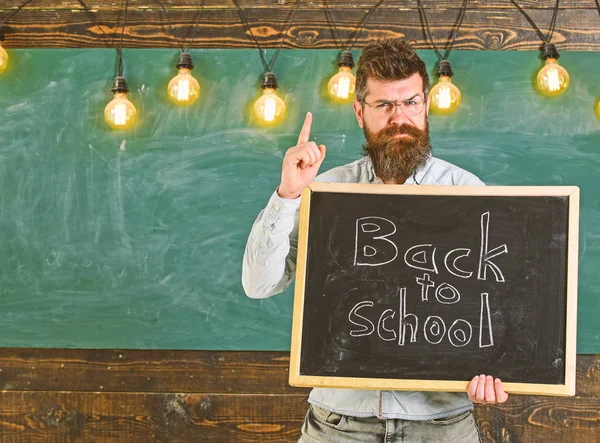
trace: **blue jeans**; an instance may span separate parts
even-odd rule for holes
[[[376,417],[368,417],[364,418],[344,416],[310,405],[302,429],[302,434],[298,443],[360,442],[371,443],[379,442],[384,443],[411,443],[415,442],[432,443],[482,443],[472,411],[468,411],[455,416],[443,419],[415,421],[396,419],[380,419]]]

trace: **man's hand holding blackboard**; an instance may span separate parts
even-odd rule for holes
[[[508,395],[504,390],[501,380],[498,378],[495,379],[491,376],[482,374],[473,378],[470,383],[468,389],[468,393],[469,397],[474,403],[487,404],[503,403],[508,399]]]
[[[308,112],[299,136],[297,145],[291,148],[287,151],[283,161],[281,182],[276,194],[283,198],[294,199],[300,196],[305,187],[309,185],[315,178],[326,154],[326,149],[325,145],[318,145],[314,142],[309,141],[312,122],[312,114]]]

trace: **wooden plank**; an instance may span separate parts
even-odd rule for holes
[[[515,395],[510,397],[506,404],[489,406],[476,405],[475,414],[484,441],[501,443],[516,442],[598,442],[600,438],[600,399],[566,398],[532,397]]]
[[[231,7],[225,8],[208,8],[201,15],[197,9],[171,9],[167,16],[158,8],[134,8],[129,11],[123,46],[132,48],[177,47],[177,43],[171,34],[167,23],[171,22],[175,35],[187,46],[198,48],[254,48],[255,44],[243,27],[237,10]],[[120,40],[123,11],[119,9],[84,10],[80,9],[45,9],[25,10],[13,17],[4,27],[6,39],[2,46],[10,48],[116,47]],[[542,41],[521,13],[514,8],[477,8],[468,10],[455,45],[455,49],[472,50],[538,50]],[[299,9],[285,37],[283,48],[316,48],[339,49],[353,41],[357,28],[365,16],[365,8],[331,9],[342,43],[338,41],[323,9],[311,5]],[[432,49],[431,43],[425,38],[417,8],[379,10],[373,15],[356,43],[355,49],[363,47],[367,41],[382,37],[404,37],[412,42],[417,49]],[[600,50],[599,14],[596,8],[564,9],[559,13],[553,40],[559,50]],[[263,48],[279,47],[282,31],[286,26],[291,9],[287,7],[255,8],[246,9],[247,22]],[[429,10],[428,18],[436,46],[443,47],[452,31],[458,14],[457,9],[436,9]],[[547,32],[552,12],[546,8],[529,10],[530,15],[543,32]]]
[[[600,355],[578,355],[576,361],[576,392],[579,396],[600,398]]]
[[[51,441],[88,441],[123,442],[174,441],[178,442],[201,441],[235,442],[254,441],[296,441],[307,409],[306,395],[290,394],[276,395],[170,394],[70,392],[23,392],[5,391],[0,393],[0,441],[20,442]],[[486,442],[563,442],[594,443],[598,441],[598,418],[600,403],[599,399],[565,398],[560,399],[514,396],[503,406],[476,406],[475,415]]]
[[[242,394],[259,392],[264,394],[307,393],[309,390],[290,387],[287,382],[289,362],[289,353],[280,352],[204,351],[113,350],[44,349],[23,348],[4,348],[0,354],[0,390],[38,390],[146,392],[213,392]]]
[[[23,9],[28,10],[37,10],[84,9],[84,5],[89,10],[122,10],[124,6],[124,1],[104,0],[46,0],[42,2],[34,0]],[[238,0],[239,5],[244,9],[293,8],[296,4],[296,0]],[[327,4],[331,10],[346,9],[372,9],[379,0],[359,0],[355,1],[343,0],[328,0]],[[486,8],[491,9],[514,9],[515,7],[509,0],[469,0],[468,9]],[[179,9],[197,9],[201,7],[202,0],[163,0],[162,2],[166,10]],[[462,2],[454,0],[421,0],[425,9],[458,9],[462,7]],[[554,9],[556,0],[517,0],[518,5],[526,9]],[[562,0],[559,5],[559,9],[592,9],[597,8],[593,0]],[[418,7],[417,0],[404,0],[400,2],[387,1],[381,4],[379,9],[414,9]],[[159,4],[154,0],[129,0],[129,9],[160,9]],[[205,9],[235,9],[234,3],[230,0],[205,0]],[[24,0],[3,0],[0,10],[15,9],[22,4]],[[300,8],[325,8],[324,1],[317,1],[303,2]]]
[[[181,442],[204,441],[229,442],[256,441],[297,441],[307,407],[306,395],[195,395],[173,394],[116,393],[28,392],[0,392],[0,442],[92,441],[115,442]]]
[[[309,389],[293,388],[288,385],[289,352],[263,351],[188,351],[142,350],[13,348],[3,348],[0,353],[0,390],[58,391],[151,392],[263,394],[307,394]],[[577,355],[577,366],[576,395],[582,397],[600,398],[600,355]]]

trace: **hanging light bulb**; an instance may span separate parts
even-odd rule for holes
[[[264,77],[262,88],[263,88],[263,95],[254,103],[254,113],[259,122],[266,125],[276,125],[282,120],[285,113],[286,107],[282,99],[277,96],[275,91],[278,87],[275,75],[271,72],[267,72]]]
[[[2,47],[1,42],[5,40],[3,31],[0,28],[0,74],[5,70],[8,64],[9,58],[7,53],[5,49]]]
[[[438,83],[430,90],[430,105],[434,112],[442,114],[449,114],[455,111],[459,106],[461,102],[461,94],[459,90],[451,81],[453,74],[450,64],[447,60],[440,60],[437,73],[439,79]]]
[[[567,90],[570,82],[570,78],[568,72],[563,67],[558,64],[557,59],[560,57],[554,44],[547,43],[544,45],[542,58],[545,60],[545,65],[539,72],[537,76],[537,83],[539,88],[542,93],[548,96],[556,96],[561,94]]]
[[[335,102],[342,103],[347,103],[353,101],[354,97],[356,83],[356,79],[351,71],[354,65],[353,57],[350,51],[345,50],[341,53],[338,64],[340,68],[338,73],[331,78],[328,84],[328,92],[330,96]]]
[[[168,94],[171,100],[177,105],[185,106],[193,104],[199,97],[200,90],[200,86],[197,80],[191,75],[191,71],[194,67],[191,56],[188,52],[182,52],[180,55],[179,61],[176,66],[179,70],[179,73],[169,82],[168,89]]]
[[[129,90],[125,78],[121,76],[117,76],[114,81],[113,87],[111,90],[114,94],[114,99],[105,107],[104,114],[106,122],[112,129],[119,130],[129,129],[136,123],[137,111],[135,107],[127,98],[127,93]]]
[[[598,119],[600,120],[600,98],[596,101],[595,112],[595,113]]]

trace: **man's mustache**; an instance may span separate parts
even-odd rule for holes
[[[405,134],[411,136],[415,138],[419,137],[422,132],[417,128],[415,126],[403,123],[405,124],[395,125],[388,127],[384,128],[379,132],[378,137],[391,137],[398,134]]]

